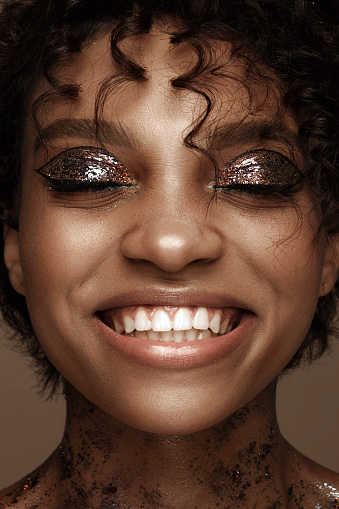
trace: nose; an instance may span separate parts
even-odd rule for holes
[[[199,224],[198,220],[187,220],[168,217],[164,218],[159,218],[155,215],[152,220],[145,223],[129,232],[124,238],[121,245],[122,254],[127,258],[131,260],[148,262],[169,273],[179,273],[185,269],[189,264],[204,264],[215,261],[221,256],[223,247],[221,237],[217,230],[208,225],[203,222]]]

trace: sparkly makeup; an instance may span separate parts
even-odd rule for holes
[[[238,189],[252,193],[263,193],[266,191],[271,191],[286,195],[294,193],[301,189],[304,176],[302,172],[285,156],[277,152],[269,150],[255,150],[244,153],[230,161],[228,165],[219,171],[216,186],[213,188],[217,190]]]
[[[36,171],[43,177],[48,180],[50,190],[65,192],[72,192],[90,190],[97,190],[109,188],[129,187],[133,187],[137,184],[136,180],[132,177],[128,169],[113,156],[105,150],[100,148],[82,146],[68,149],[62,152]]]
[[[83,146],[69,149],[59,154],[50,161],[35,171],[48,180],[50,190],[62,192],[72,192],[124,187],[135,187],[137,183],[127,168],[112,155],[103,149]],[[212,186],[214,190],[241,190],[251,194],[262,194],[273,192],[287,196],[300,190],[304,179],[303,173],[285,156],[277,152],[269,150],[257,150],[244,153],[230,161],[228,165],[219,171],[216,185]]]
[[[328,483],[320,483],[319,481],[318,488],[319,490],[325,492],[329,500],[330,506],[331,507],[335,508],[339,508],[339,491],[331,485]],[[315,506],[315,509],[322,509],[326,507],[319,503]]]

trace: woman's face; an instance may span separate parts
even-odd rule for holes
[[[59,78],[82,84],[78,101],[50,100],[39,115],[49,154],[36,141],[34,126],[28,121],[23,152],[23,175],[19,235],[13,230],[7,231],[5,256],[11,279],[16,290],[25,295],[35,332],[51,362],[85,396],[114,417],[134,427],[158,433],[188,433],[219,423],[262,391],[279,374],[301,344],[310,325],[319,296],[329,292],[336,276],[332,254],[322,235],[317,243],[313,242],[319,222],[312,195],[308,187],[285,198],[272,193],[272,189],[295,188],[301,173],[283,157],[291,157],[291,149],[281,141],[259,139],[259,126],[265,123],[292,139],[297,127],[287,114],[277,122],[277,102],[257,84],[251,86],[252,104],[246,90],[234,79],[214,78],[215,106],[199,136],[198,145],[209,150],[225,170],[216,182],[213,165],[202,153],[186,147],[182,141],[207,104],[200,94],[171,87],[170,80],[191,66],[194,55],[179,48],[169,52],[168,36],[155,32],[123,47],[147,68],[147,81],[126,81],[106,97],[102,115],[101,141],[96,141],[93,121],[95,98],[99,84],[113,72],[107,37],[94,41],[72,65],[59,70]],[[226,68],[229,75],[244,77],[240,64],[233,62]],[[42,83],[36,95],[48,89],[46,84]],[[302,169],[302,161],[296,148],[296,160]],[[152,330],[135,332],[135,328]]]

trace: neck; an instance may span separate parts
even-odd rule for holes
[[[247,405],[220,424],[206,430],[188,435],[176,436],[167,436],[148,433],[131,428],[116,420],[88,401],[73,388],[69,388],[67,395],[68,407],[66,431],[60,448],[54,457],[60,477],[58,498],[62,501],[62,507],[78,507],[80,498],[82,507],[114,508],[154,507],[166,509],[200,507],[198,509],[224,506],[228,503],[237,508],[254,507],[261,499],[265,508],[269,500],[272,506],[276,500],[282,501],[285,490],[283,460],[287,447],[277,427],[275,408],[275,384],[273,384]]]

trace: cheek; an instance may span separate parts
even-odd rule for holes
[[[321,281],[325,251],[325,244],[322,239],[315,241],[318,222],[318,217],[312,217],[309,206],[304,214],[291,210],[274,213],[267,213],[265,218],[257,213],[251,216],[243,214],[236,218],[233,238],[232,253],[238,253],[233,258],[235,262],[232,268],[239,282],[238,291],[247,293],[258,317],[258,335],[256,341],[252,343],[248,369],[252,370],[255,365],[258,369],[257,375],[262,376],[261,368],[262,364],[255,361],[260,357],[264,363],[268,362],[277,375],[281,371],[299,348],[309,329],[316,309]]]
[[[319,220],[316,214],[310,211],[309,206],[299,211],[292,209],[271,213],[266,213],[266,217],[260,216],[252,217],[240,216],[236,222],[236,229],[239,233],[235,241],[236,247],[240,256],[253,270],[254,278],[264,279],[271,284],[282,298],[297,297],[294,292],[303,293],[308,299],[307,288],[311,291],[313,300],[317,299],[325,253],[325,243],[322,239],[316,242],[317,227]]]
[[[68,358],[73,364],[73,369],[84,355],[84,348],[88,349],[89,357],[91,347],[89,339],[84,346],[84,339],[75,335],[75,331],[88,328],[95,306],[100,298],[100,292],[105,281],[120,282],[119,259],[117,255],[119,248],[118,238],[120,234],[117,228],[112,227],[112,218],[109,213],[98,216],[93,213],[80,213],[60,208],[47,207],[39,209],[39,202],[35,202],[36,206],[27,208],[23,213],[23,220],[20,226],[20,249],[27,304],[33,327],[46,353],[61,372],[68,369],[64,359],[64,352],[68,350]]]
[[[93,324],[93,307],[100,297],[103,281],[108,279],[113,282],[119,280],[119,273],[117,252],[119,248],[118,238],[120,234],[117,228],[112,228],[112,217],[83,212],[66,211],[61,208],[43,207],[36,200],[33,205],[23,210],[23,219],[20,225],[20,249],[27,304],[34,330],[46,354],[58,370],[76,386],[85,387],[91,371],[100,372],[100,361],[106,356],[101,344],[94,345],[98,340]],[[93,354],[94,349],[98,354]]]
[[[29,296],[31,287],[35,290],[44,291],[48,294],[54,292],[58,294],[67,292],[80,287],[84,282],[94,276],[111,251],[119,248],[114,234],[107,227],[106,222],[95,217],[91,214],[83,220],[79,220],[76,214],[66,214],[61,209],[52,213],[45,212],[43,217],[31,222],[27,219],[22,226],[20,238],[20,249],[25,281]]]

